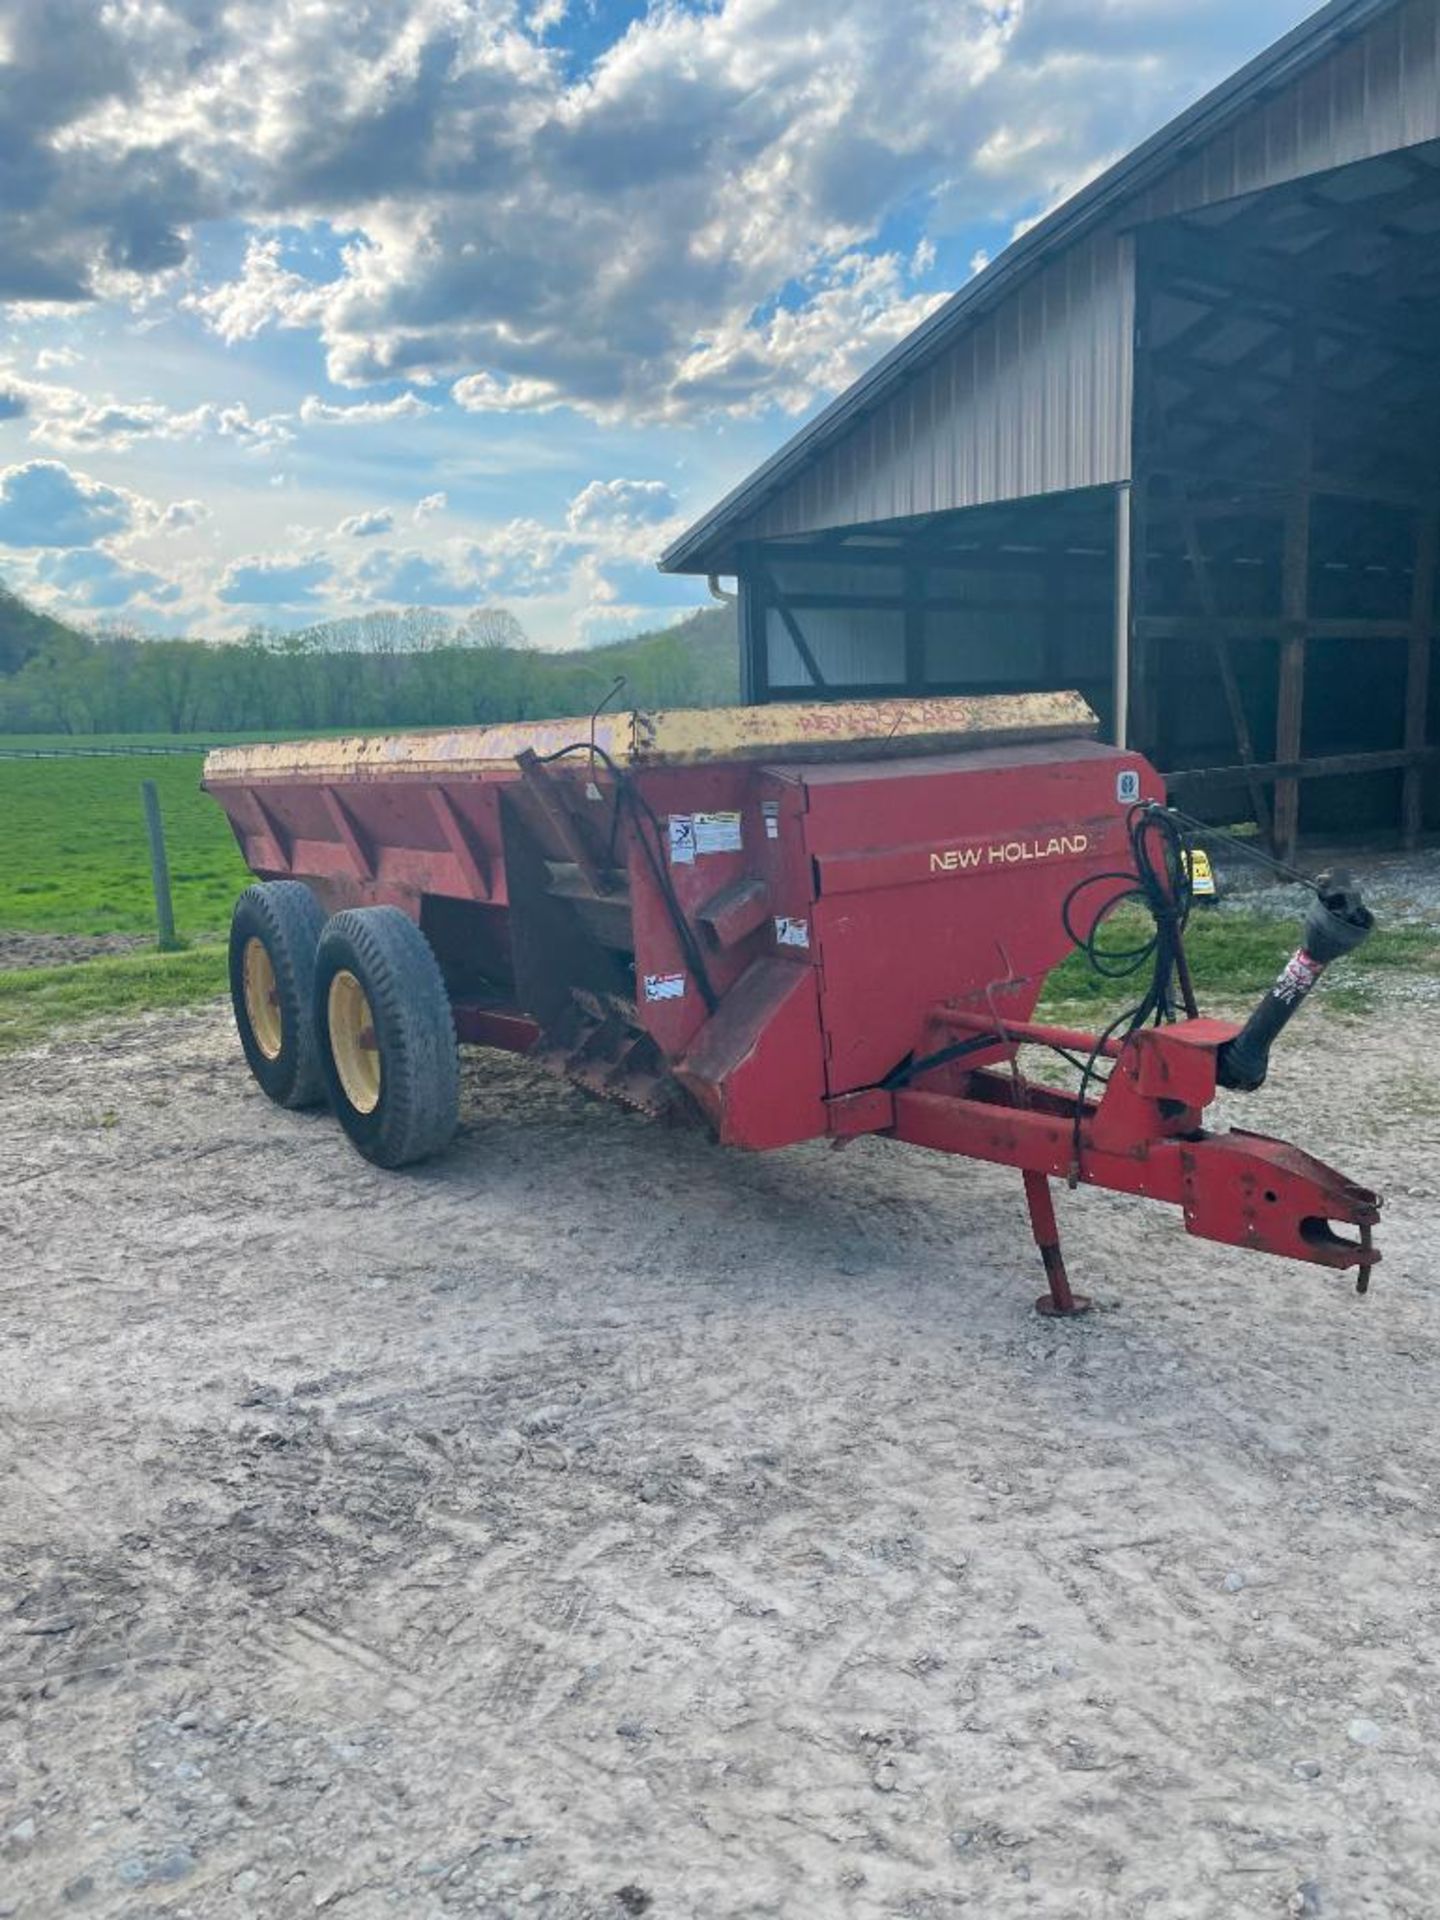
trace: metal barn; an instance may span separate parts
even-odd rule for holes
[[[1116,738],[1148,752],[1182,802],[1219,819],[1252,814],[1281,851],[1307,831],[1397,825],[1408,844],[1440,817],[1435,650],[1440,483],[1440,0],[1335,0],[1024,235],[684,535],[661,558],[666,571],[738,577],[744,696],[752,700],[1079,687]]]

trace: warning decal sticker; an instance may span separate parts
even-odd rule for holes
[[[809,949],[809,938],[808,923],[805,919],[785,917],[776,917],[774,922],[777,941],[780,945],[785,945]]]
[[[652,1002],[683,998],[685,991],[685,976],[682,972],[667,974],[645,974],[644,979],[644,994],[647,1002]]]
[[[672,864],[694,864],[696,852],[695,819],[691,816],[671,815],[668,822],[670,859]]]
[[[697,854],[732,852],[742,850],[741,813],[728,812],[698,813],[693,816],[695,850]]]

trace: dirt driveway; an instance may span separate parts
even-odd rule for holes
[[[1164,1211],[1091,1193],[1061,1198],[1073,1271],[1103,1309],[1078,1326],[1041,1323],[1017,1177],[875,1143],[746,1159],[585,1101],[512,1060],[474,1056],[461,1143],[443,1166],[402,1178],[366,1169],[326,1118],[278,1113],[251,1087],[221,1011],[159,1017],[5,1063],[0,1073],[0,1915],[415,1917],[1050,1916],[1432,1918],[1440,1908],[1440,1318],[1440,1094],[1433,1005],[1349,1025],[1312,1010],[1284,1042],[1273,1090],[1228,1117],[1287,1133],[1387,1192],[1386,1261],[1366,1302],[1342,1278],[1190,1242]]]

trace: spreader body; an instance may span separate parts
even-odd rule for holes
[[[871,1132],[1017,1166],[1032,1181],[1085,1179],[1176,1202],[1192,1230],[1333,1265],[1369,1264],[1374,1198],[1302,1155],[1272,1178],[1207,1148],[1199,1114],[1214,1092],[1215,1052],[1236,1030],[1220,1022],[1184,1022],[1094,1058],[1117,1069],[1100,1100],[1030,1086],[1014,1065],[1024,1044],[1064,1045],[1030,1024],[1047,976],[1071,949],[1064,908],[1092,917],[1108,897],[1101,875],[1123,872],[1135,808],[1164,802],[1163,782],[1139,754],[1096,741],[1093,717],[1076,695],[1053,694],[649,714],[626,713],[444,734],[222,750],[208,760],[205,785],[227,812],[248,865],[262,880],[303,880],[327,910],[395,906],[415,921],[440,965],[458,1038],[521,1049],[595,1093],[644,1111],[702,1119],[725,1146],[762,1149]],[[1363,1244],[1333,1234],[1335,1220],[1363,1226]]]

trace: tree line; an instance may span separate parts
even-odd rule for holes
[[[145,638],[124,632],[83,633],[35,612],[0,589],[0,733],[92,734],[125,733],[200,734],[395,728],[486,723],[589,712],[622,674],[628,706],[722,705],[739,697],[734,622],[729,608],[704,609],[673,627],[583,651],[548,653],[530,647],[518,622],[502,609],[482,609],[459,622],[421,609],[371,614],[283,635],[258,630],[232,642]]]

